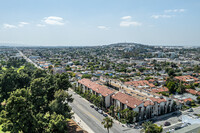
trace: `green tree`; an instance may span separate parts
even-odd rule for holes
[[[6,132],[6,131],[15,132],[31,132],[29,133],[36,132],[67,132],[67,119],[71,117],[71,108],[67,103],[73,101],[72,97],[66,92],[71,85],[68,79],[68,74],[63,74],[57,75],[47,74],[46,71],[38,70],[28,70],[28,68],[34,67],[30,65],[24,67],[26,68],[18,73],[11,68],[6,70],[0,77],[0,98],[1,102],[0,115],[0,125],[2,125],[2,130]]]
[[[198,103],[200,103],[200,96],[198,96],[197,99]]]
[[[17,79],[19,78],[19,74],[11,68],[10,68],[6,70],[6,72],[1,75],[0,84],[0,102],[4,101],[3,100],[8,98],[11,92],[16,90],[18,85],[19,87],[20,85],[18,84],[20,84]]]
[[[169,81],[167,85],[167,89],[168,88],[170,93],[174,93],[176,89],[176,87],[175,89],[176,85],[174,81]]]
[[[96,97],[96,95],[92,94],[90,98],[90,101],[93,102],[95,101]]]
[[[56,76],[57,80],[56,78],[56,84],[58,89],[66,90],[67,91],[70,86],[71,88],[71,85],[68,79],[68,75],[65,73],[61,73],[63,74],[57,74]]]
[[[114,105],[111,105],[109,109],[109,114],[110,112],[111,116],[114,116]]]
[[[45,71],[40,69],[36,69],[32,75],[33,79],[40,78],[41,77],[45,77],[46,76],[46,72]]]
[[[175,76],[175,72],[174,69],[171,68],[168,72],[168,75],[171,76]]]
[[[144,132],[147,133],[161,133],[163,130],[162,126],[157,126],[157,125],[152,123],[151,121],[146,121],[148,122],[144,122],[142,125],[144,129]]]
[[[177,92],[181,94],[185,92],[185,86],[181,83],[180,83],[178,88],[177,91]]]
[[[65,117],[70,118],[71,114],[69,113],[71,110],[71,106],[70,108],[68,104],[66,103],[74,101],[73,100],[72,95],[69,95],[66,91],[62,90],[57,90],[59,91],[56,91],[54,96],[55,98],[55,100],[51,101],[49,105],[50,108],[52,113],[55,112],[55,113],[63,115]]]
[[[16,91],[12,92],[5,105],[5,106],[4,110],[1,111],[0,118],[0,123],[2,124],[3,130],[3,131],[20,132],[18,131],[27,132],[34,132],[36,127],[35,126],[37,122],[37,121],[31,109],[31,102],[29,101],[31,97],[31,95],[30,90],[24,89],[17,89]]]
[[[91,79],[92,75],[90,74],[84,74],[83,73],[82,78],[86,78]]]
[[[109,133],[109,129],[112,128],[113,124],[114,123],[112,119],[108,117],[105,117],[102,122],[102,123],[104,126],[104,128],[106,128],[108,132]]]
[[[45,116],[46,120],[47,118],[49,122],[48,123],[47,128],[45,128],[45,132],[50,133],[54,133],[52,132],[57,133],[62,133],[60,132],[64,133],[68,133],[67,126],[67,119],[62,115],[56,114],[54,111],[54,113],[50,115],[51,114],[46,114]]]

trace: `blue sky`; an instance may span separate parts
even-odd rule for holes
[[[134,42],[146,44],[161,45],[177,45],[196,46],[200,46],[200,0],[0,0],[0,43],[16,43],[26,45],[60,45],[64,46],[91,45],[101,45],[120,42]]]

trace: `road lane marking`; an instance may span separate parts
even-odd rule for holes
[[[89,112],[84,109],[82,105],[78,104],[76,106],[83,111],[83,113],[89,116],[89,115],[95,119],[99,122],[101,123],[102,122]],[[76,101],[75,101],[75,102],[79,103]],[[78,107],[79,106],[81,107]]]
[[[91,112],[85,111],[88,113],[83,112],[87,115],[87,113],[94,118],[101,123],[102,122],[98,120],[95,116],[90,113]]]

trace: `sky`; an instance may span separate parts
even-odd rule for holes
[[[0,43],[6,43],[21,44],[25,46],[85,46],[87,45],[92,46],[123,42],[132,42],[155,45],[169,45],[174,46],[178,45],[189,46],[200,46],[200,0],[0,0]]]

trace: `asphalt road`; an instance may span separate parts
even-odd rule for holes
[[[103,126],[101,123],[104,117],[104,116],[99,113],[94,109],[90,107],[90,103],[79,95],[74,92],[69,90],[69,94],[72,94],[74,99],[73,103],[70,103],[71,106],[73,111],[80,117],[82,121],[83,121],[96,133],[107,133],[107,131]],[[114,125],[113,126],[110,130],[110,133],[138,133],[139,131],[139,130],[127,127],[121,127],[123,126],[116,121],[114,121]]]
[[[42,68],[35,63],[24,55],[21,51],[16,48],[16,50],[20,53],[21,57],[22,55],[23,57],[27,62],[31,63],[36,67],[39,69],[44,69]]]

